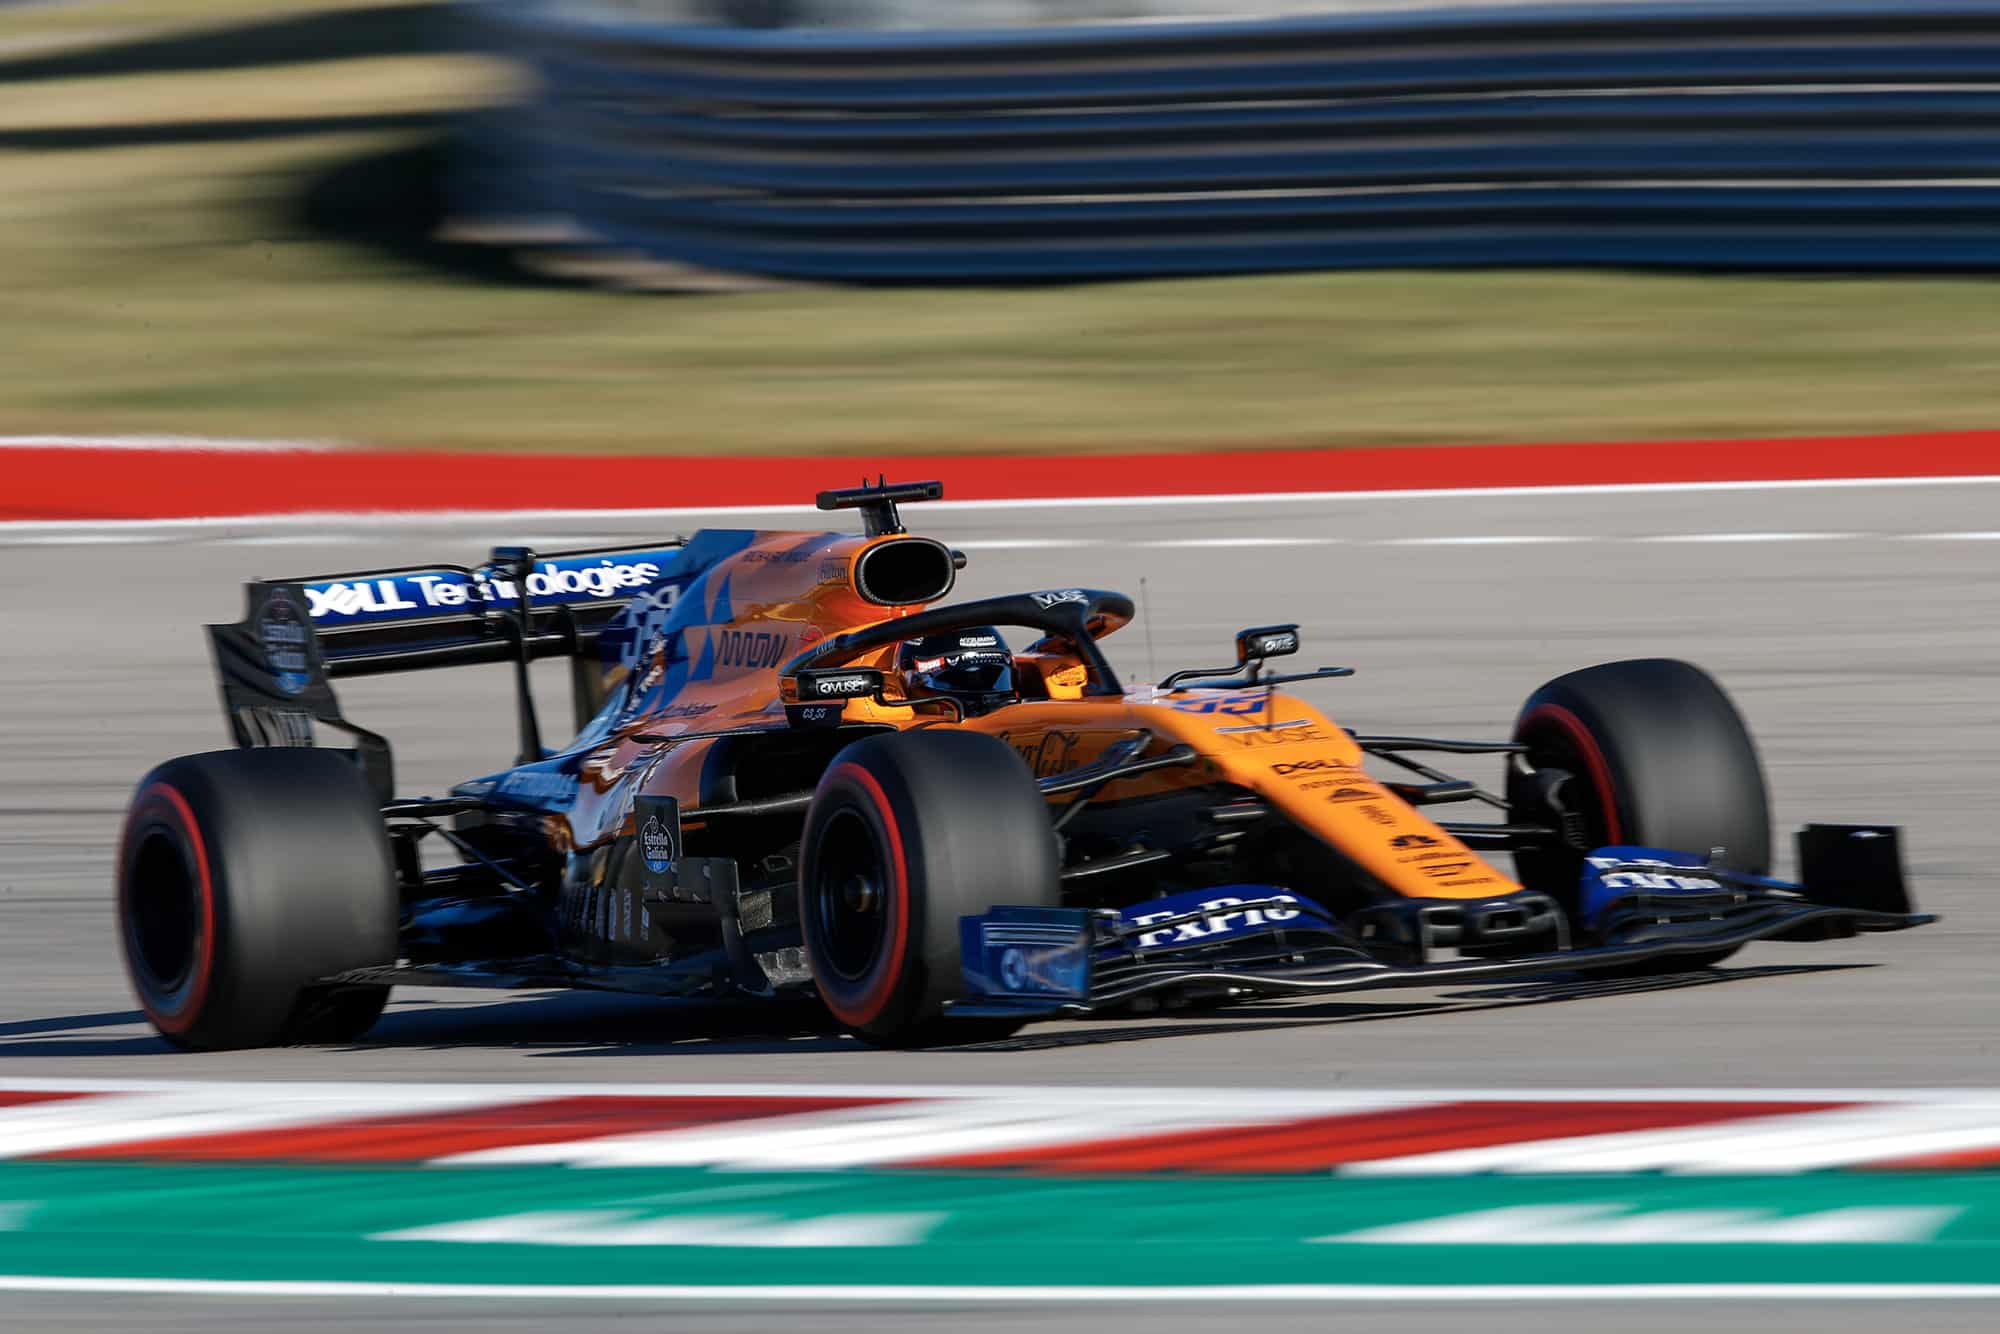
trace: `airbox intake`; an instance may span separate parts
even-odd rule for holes
[[[933,602],[945,597],[955,584],[956,565],[949,547],[929,538],[903,537],[877,543],[863,550],[854,562],[853,579],[855,588],[862,598],[877,605],[900,606]]]

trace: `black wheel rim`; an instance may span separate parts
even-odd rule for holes
[[[874,827],[856,809],[844,808],[833,813],[821,831],[811,870],[813,911],[824,962],[838,977],[857,982],[871,975],[885,951],[891,925],[888,864]]]
[[[188,983],[197,954],[201,929],[200,897],[194,876],[177,841],[157,828],[142,837],[133,859],[125,893],[126,927],[135,971],[149,991],[163,998],[171,997]]]

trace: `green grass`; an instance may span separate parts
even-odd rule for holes
[[[456,50],[444,6],[151,0],[0,11],[0,432],[173,432],[326,438],[392,445],[673,451],[1184,447],[1803,434],[1990,427],[2000,423],[2000,333],[1991,281],[1779,279],[1570,272],[1335,274],[993,290],[789,288],[723,295],[632,295],[534,280],[394,229],[448,110],[507,95],[511,72]]]

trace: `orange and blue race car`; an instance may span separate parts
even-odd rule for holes
[[[373,570],[251,583],[243,621],[209,628],[234,749],[168,760],[140,782],[123,829],[117,901],[129,974],[150,1021],[174,1043],[199,1049],[355,1039],[368,1030],[395,984],[591,988],[671,996],[816,995],[839,1024],[875,1044],[914,1045],[991,1039],[1038,1018],[1530,975],[1621,974],[1707,967],[1754,940],[1814,940],[1916,926],[1893,827],[1813,824],[1798,832],[1798,883],[1774,880],[1765,779],[1742,718],[1710,676],[1679,660],[1618,661],[1562,675],[1532,692],[1505,742],[1352,733],[1287,688],[1350,671],[1280,669],[1302,646],[1295,625],[1244,629],[1228,664],[1179,670],[1148,686],[1121,682],[1098,643],[1134,616],[1123,594],[1074,586],[948,604],[964,555],[904,529],[898,506],[942,495],[936,482],[821,492],[820,509],[860,511],[864,533],[717,530],[643,547],[549,553],[502,547],[485,564]],[[435,796],[397,795],[389,743],[341,715],[334,680],[471,663],[512,664],[518,687],[516,762]],[[534,661],[569,663],[577,732],[545,747],[528,682]],[[1492,755],[1506,771],[1495,792],[1433,766],[1445,755]]]

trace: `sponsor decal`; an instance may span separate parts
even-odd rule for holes
[[[1395,816],[1380,806],[1371,804],[1364,804],[1357,808],[1361,814],[1379,826],[1393,826],[1396,822]]]
[[[522,591],[512,578],[491,573],[477,580],[459,571],[415,571],[405,574],[303,585],[313,622],[332,624],[472,608],[488,603],[518,601]],[[626,597],[653,584],[660,576],[665,553],[641,553],[631,557],[574,557],[540,562],[524,581],[531,605],[549,605]],[[679,590],[669,584],[655,591],[645,604],[656,610],[671,610]]]
[[[965,991],[971,996],[1008,994],[1018,996],[1081,1000],[1087,991],[1090,931],[1083,913],[1077,910],[996,907],[984,915],[960,919],[960,957]]]
[[[1337,804],[1350,802],[1375,800],[1379,798],[1379,793],[1372,789],[1349,786],[1341,786],[1329,793],[1324,800]]]
[[[1087,603],[1088,597],[1082,589],[1036,591],[1030,595],[1041,608],[1049,609],[1059,605]]]
[[[643,859],[648,870],[656,874],[665,874],[678,858],[678,844],[674,833],[661,819],[656,811],[647,820],[640,830],[640,846]]]
[[[1040,735],[1031,734],[1022,738],[1005,737],[1037,778],[1048,777],[1076,767],[1074,756],[1083,734],[1076,732],[1051,731]]]
[[[848,697],[874,693],[876,678],[870,675],[857,675],[819,677],[812,682],[816,694],[823,697],[833,696]]]
[[[999,642],[996,636],[990,635],[962,635],[959,640],[959,647],[968,649],[989,648],[996,648]]]
[[[1268,699],[1263,692],[1252,694],[1211,695],[1200,698],[1164,701],[1167,707],[1179,712],[1202,715],[1214,714],[1240,716],[1257,713],[1265,709]]]
[[[250,746],[268,748],[310,748],[315,744],[311,715],[300,709],[272,706],[241,706],[234,710],[239,730]]]
[[[1019,946],[1008,946],[1001,955],[1000,973],[1003,984],[1011,991],[1021,991],[1028,985],[1029,973],[1027,958]]]
[[[565,802],[575,795],[575,782],[570,776],[557,772],[537,770],[518,770],[508,774],[501,780],[497,789],[498,794],[533,801]]]
[[[1460,875],[1472,867],[1473,863],[1467,859],[1458,861],[1440,862],[1425,865],[1420,868],[1425,876],[1434,879],[1449,879]]]
[[[1279,722],[1270,726],[1256,725],[1215,729],[1215,735],[1222,737],[1239,748],[1252,749],[1308,743],[1329,744],[1334,739],[1324,727],[1308,720],[1294,720],[1287,722]]]
[[[1637,848],[1628,850],[1632,855],[1604,855],[1605,850],[1600,850],[1585,859],[1597,874],[1595,878],[1606,890],[1634,890],[1664,892],[1712,892],[1725,888],[1718,880],[1699,874],[1688,874],[1689,869],[1700,869],[1701,861],[1689,855]],[[1609,868],[1629,864],[1641,864],[1659,869],[1633,870],[1607,873]],[[1683,858],[1672,862],[1667,858]]]
[[[1297,631],[1286,630],[1256,633],[1245,637],[1244,646],[1247,656],[1254,658],[1289,655],[1297,652],[1300,644]]]
[[[718,668],[727,667],[750,669],[775,667],[785,658],[790,639],[789,635],[781,632],[741,630],[723,630],[714,634],[715,664]]]
[[[1139,927],[1196,912],[1205,915],[1154,930],[1142,931],[1135,939],[1140,950],[1216,942],[1300,919],[1304,910],[1318,908],[1309,901],[1274,886],[1232,885],[1210,890],[1186,892],[1128,907],[1120,912],[1123,924]],[[1272,906],[1249,908],[1243,905],[1259,900],[1277,900],[1279,904],[1296,904],[1300,907]]]
[[[1407,834],[1399,836],[1391,841],[1391,847],[1404,850],[1439,846],[1441,840],[1429,836],[1419,834]]]
[[[844,705],[814,703],[792,706],[787,710],[789,720],[795,727],[828,727],[837,725],[844,717]]]
[[[820,585],[843,584],[848,583],[849,573],[849,562],[845,559],[823,559],[818,568],[818,581]]]
[[[649,716],[654,719],[665,720],[698,719],[714,711],[719,706],[712,704],[687,703],[668,706],[653,712]]]
[[[1282,777],[1330,772],[1355,773],[1355,767],[1344,762],[1324,759],[1309,759],[1300,761],[1272,764],[1271,771],[1276,775]]]
[[[275,586],[270,591],[259,618],[258,631],[261,649],[275,685],[286,695],[297,696],[310,683],[309,640],[311,632],[287,589]]]

